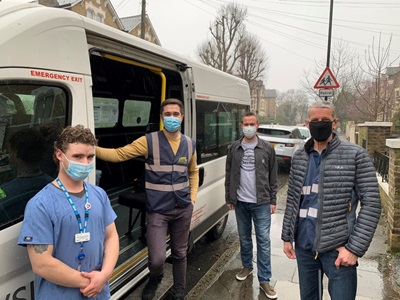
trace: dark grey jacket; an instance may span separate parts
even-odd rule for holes
[[[254,150],[255,158],[256,186],[257,204],[271,204],[276,205],[276,197],[278,188],[277,175],[278,165],[276,159],[275,151],[272,145],[268,142],[259,138],[258,137],[258,142]],[[244,154],[244,150],[241,145],[241,139],[233,143],[229,148],[227,152],[225,187],[226,204],[237,204],[237,192],[239,185],[240,178],[241,162]]]
[[[339,139],[334,132],[333,139],[328,143],[327,152],[320,164],[318,207],[318,212],[316,224],[316,238],[314,243],[315,251],[322,253],[344,245],[348,250],[359,257],[363,256],[367,250],[374,234],[380,216],[381,206],[378,186],[375,169],[369,155],[366,150],[354,144]],[[301,192],[308,168],[309,155],[307,151],[314,142],[311,138],[302,149],[297,151],[294,156],[289,177],[286,209],[284,217],[281,239],[286,242],[293,242],[297,226]],[[359,201],[362,207],[356,217],[356,209]]]

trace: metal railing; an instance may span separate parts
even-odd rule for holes
[[[382,182],[388,182],[389,159],[389,158],[386,154],[375,151],[374,154],[374,165],[377,172],[382,178]]]

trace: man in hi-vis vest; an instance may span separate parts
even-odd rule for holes
[[[195,142],[180,132],[181,123],[184,115],[182,102],[171,98],[164,101],[161,105],[161,115],[164,125],[163,130],[146,134],[126,146],[116,149],[107,149],[96,146],[96,156],[104,161],[119,162],[142,156],[146,157],[145,172],[145,184],[147,196],[146,207],[148,215],[147,232],[147,242],[149,257],[149,265],[150,277],[142,293],[142,300],[153,299],[157,288],[163,277],[163,267],[166,257],[166,243],[167,229],[169,229],[173,262],[173,275],[174,283],[171,296],[172,299],[184,299],[186,280],[187,257],[186,259],[189,231],[193,208],[193,204],[196,198],[199,180],[198,176],[196,147]]]

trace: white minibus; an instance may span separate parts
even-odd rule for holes
[[[17,194],[2,193],[2,188],[13,183],[17,176],[9,154],[8,141],[16,132],[26,128],[37,129],[45,138],[45,150],[39,164],[42,171],[53,177],[58,173],[52,159],[53,143],[62,128],[69,125],[81,124],[92,129],[98,139],[99,146],[110,148],[121,147],[147,133],[160,129],[160,103],[167,98],[178,98],[184,102],[185,116],[182,132],[196,140],[200,178],[200,186],[192,218],[189,248],[205,234],[214,239],[219,238],[224,230],[228,215],[224,194],[225,158],[227,147],[240,136],[240,117],[249,109],[250,101],[249,89],[246,81],[185,58],[168,50],[67,10],[51,8],[35,4],[0,2],[0,244],[0,299],[33,299],[34,279],[25,247],[16,245],[26,203],[41,187],[20,184]],[[144,158],[138,158],[126,162],[112,163],[96,160],[96,171],[91,174],[88,181],[101,187],[106,191],[118,216],[116,223],[120,238],[120,257],[110,282],[113,299],[118,299],[147,275],[146,214],[143,204],[145,197],[143,188]],[[170,251],[167,243],[166,251],[169,256]]]

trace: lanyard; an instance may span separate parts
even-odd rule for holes
[[[81,217],[70,195],[63,185],[58,177],[57,176],[56,181],[59,186],[64,193],[73,210],[78,222],[79,234],[86,233],[86,232],[89,216],[89,211],[91,207],[91,204],[89,203],[88,196],[88,191],[87,187],[85,183],[83,183],[85,191],[85,207],[84,224],[82,227],[82,222]],[[79,263],[78,266],[78,271],[80,271],[81,265],[82,260],[85,258],[85,254],[83,253],[84,247],[84,242],[82,241],[81,240],[79,254],[77,255],[77,259]]]

